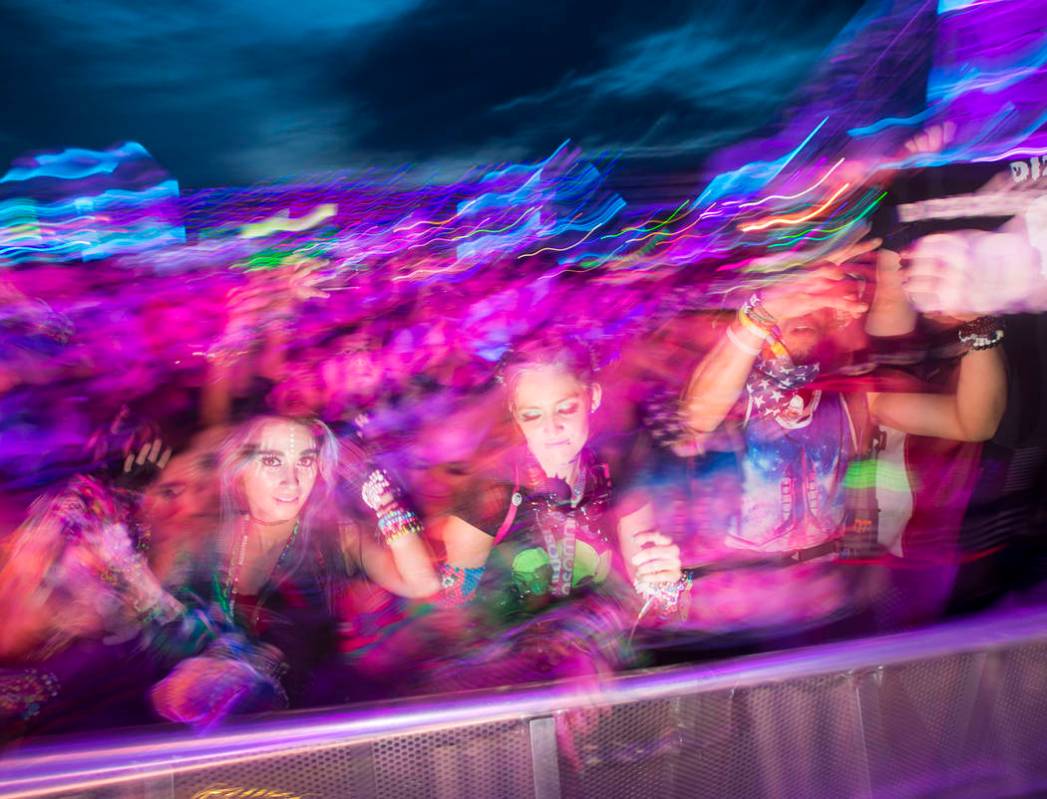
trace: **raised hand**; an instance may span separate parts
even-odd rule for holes
[[[329,265],[325,261],[314,258],[294,256],[281,270],[289,295],[295,302],[302,302],[316,298],[326,298],[331,295],[320,286],[329,278],[322,271]]]
[[[862,313],[868,308],[860,298],[853,277],[839,264],[831,263],[812,270],[783,278],[773,286],[761,292],[761,300],[766,311],[778,321],[800,317],[820,310],[827,309],[857,315]]]
[[[119,487],[135,490],[142,490],[153,481],[166,466],[172,455],[171,447],[164,448],[162,440],[157,438],[142,445],[138,452],[129,452],[125,458],[122,472],[116,479],[116,483]]]
[[[1042,290],[1044,284],[1039,253],[1023,235],[1008,232],[957,231],[930,235],[917,240],[902,256],[903,288],[913,305],[922,313],[949,317],[962,322],[979,316],[1023,309],[1031,296]]]
[[[911,154],[932,153],[940,152],[954,139],[956,132],[956,127],[954,123],[948,121],[941,125],[934,125],[917,134],[907,141],[904,146],[906,151]]]

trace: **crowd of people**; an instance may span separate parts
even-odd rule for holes
[[[150,384],[147,364],[165,354],[161,344],[118,367],[69,355],[80,331],[9,284],[5,289],[6,317],[32,329],[0,375],[8,398],[46,400],[62,457],[5,471],[13,496],[37,495],[0,543],[0,717],[8,737],[164,720],[206,727],[234,713],[327,705],[566,678],[596,679],[634,666],[689,661],[901,629],[1001,599],[1036,595],[1044,465],[1039,392],[1043,339],[1039,315],[988,315],[968,300],[1005,260],[1040,274],[1039,253],[1017,232],[953,230],[898,243],[889,230],[716,303],[681,303],[624,338],[595,333],[569,298],[585,294],[584,282],[542,300],[536,293],[492,294],[482,315],[444,315],[462,296],[432,293],[350,324],[309,324],[309,312],[331,292],[324,264],[305,258],[239,277],[206,335],[195,377]],[[87,372],[107,401],[98,404],[73,389]],[[94,351],[126,351],[140,342],[109,340]],[[141,305],[143,341],[156,297]]]

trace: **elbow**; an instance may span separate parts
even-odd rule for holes
[[[1002,405],[994,409],[992,413],[966,424],[961,424],[961,441],[972,443],[981,443],[991,440],[996,434],[1003,418],[1003,409]]]
[[[685,401],[681,408],[681,418],[684,424],[693,434],[708,434],[714,432],[718,427],[722,419],[717,417],[706,408],[704,404],[697,401]]]
[[[998,419],[995,423],[975,425],[964,429],[961,440],[970,443],[982,443],[991,440],[995,435],[999,426]]]
[[[424,578],[419,578],[408,583],[404,595],[408,599],[427,599],[435,596],[441,592],[441,583],[435,574]]]

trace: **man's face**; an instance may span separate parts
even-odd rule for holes
[[[829,361],[843,350],[853,349],[848,343],[854,338],[851,334],[862,322],[863,316],[824,308],[804,315],[779,321],[778,327],[781,334],[781,342],[789,352],[794,362],[798,364]],[[861,296],[862,286],[857,279],[848,278],[839,282],[838,294],[857,299]]]
[[[779,324],[780,339],[795,363],[805,363],[815,360],[820,347],[827,338],[831,328],[832,312],[827,310],[821,310],[803,316],[785,320]]]

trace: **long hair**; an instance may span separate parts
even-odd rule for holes
[[[220,506],[221,510],[219,542],[220,550],[226,557],[231,553],[237,529],[247,509],[241,478],[257,452],[259,435],[267,424],[284,421],[299,425],[309,430],[316,442],[318,471],[317,480],[300,513],[298,535],[298,545],[292,553],[292,561],[284,567],[288,572],[296,570],[316,543],[317,532],[331,525],[334,515],[332,499],[339,477],[339,444],[329,427],[317,418],[273,415],[262,415],[243,422],[227,437],[220,450],[219,461]]]

